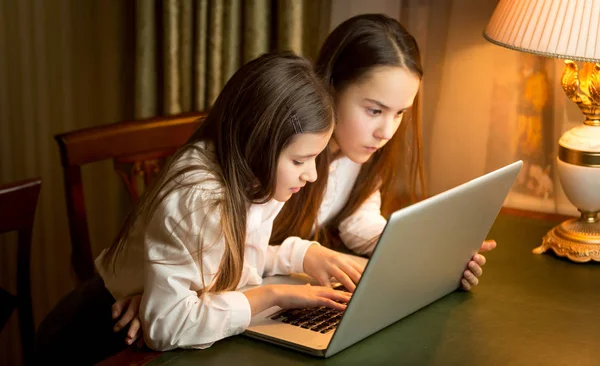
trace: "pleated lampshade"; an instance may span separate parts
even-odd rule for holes
[[[571,60],[575,61],[600,62],[600,0],[500,0],[483,34],[486,39],[493,43],[512,49],[545,56]]]

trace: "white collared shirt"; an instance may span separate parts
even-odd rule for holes
[[[146,345],[157,350],[168,350],[176,348],[206,348],[216,341],[242,332],[248,327],[251,316],[250,305],[245,295],[239,291],[199,294],[204,287],[211,284],[219,267],[225,246],[221,231],[221,212],[207,204],[223,193],[223,187],[214,180],[171,192],[158,206],[145,231],[139,230],[139,225],[135,226],[130,239],[130,249],[119,257],[115,273],[101,264],[105,251],[96,259],[96,266],[107,288],[116,299],[137,294],[143,293],[140,311]],[[271,199],[268,203],[250,206],[247,213],[246,239],[243,270],[237,289],[250,285],[260,285],[264,276],[302,272],[305,252],[313,242],[294,237],[287,238],[280,246],[268,246],[274,219],[284,204]],[[178,161],[206,163],[204,156],[192,150]],[[189,174],[183,178],[183,182],[192,182],[209,175],[205,172]],[[198,254],[198,237],[200,233],[206,243],[200,260]],[[163,261],[158,263],[148,260]]]
[[[340,236],[346,247],[359,254],[370,255],[373,251],[376,243],[374,239],[382,233],[387,221],[381,214],[381,195],[378,189],[351,215],[342,221],[338,227]],[[358,177],[362,165],[354,162],[345,156],[333,161],[330,165],[329,175],[326,192],[318,213],[318,220],[321,225],[326,224],[342,209],[349,199],[353,187]]]

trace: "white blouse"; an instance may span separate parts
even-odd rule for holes
[[[111,294],[117,298],[143,293],[140,312],[146,345],[155,350],[168,350],[176,348],[207,348],[217,340],[243,332],[249,325],[251,314],[249,302],[243,293],[239,291],[200,294],[202,289],[212,283],[219,266],[225,247],[221,232],[221,222],[220,211],[213,208],[207,203],[222,194],[222,186],[212,181],[173,191],[159,204],[145,231],[139,230],[140,226],[136,224],[128,243],[129,250],[119,257],[115,273],[102,265],[103,252],[96,260],[97,268]],[[262,205],[250,205],[247,215],[246,239],[243,270],[237,289],[250,285],[261,285],[263,276],[303,272],[304,255],[312,242],[295,237],[288,238],[279,246],[268,246],[273,220],[284,204],[273,200]],[[193,150],[177,162],[186,163],[190,160],[206,164],[204,156]],[[190,182],[209,177],[209,172],[188,174],[182,181]],[[198,256],[198,238],[201,233],[205,244],[201,260]]]
[[[342,221],[339,226],[340,237],[346,246],[356,253],[368,255],[372,254],[376,243],[374,239],[382,233],[387,221],[381,214],[381,195],[378,189],[351,215]],[[358,177],[362,165],[357,163],[344,156],[335,160],[331,163],[326,192],[318,214],[318,220],[320,224],[327,224],[335,215],[339,213],[350,197],[351,191]]]

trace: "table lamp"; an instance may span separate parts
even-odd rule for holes
[[[581,213],[580,217],[563,222],[549,231],[542,240],[542,244],[532,251],[538,255],[550,249],[558,255],[576,262],[600,261],[600,220],[598,216],[600,209],[600,0],[500,0],[483,34],[484,38],[493,43],[510,49],[554,58],[565,59],[565,65],[561,83],[564,91],[569,99],[577,104],[585,118],[582,124],[564,133],[559,140],[556,164],[559,178],[567,198]]]

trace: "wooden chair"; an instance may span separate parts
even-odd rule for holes
[[[81,167],[85,164],[112,159],[116,171],[122,179],[133,202],[139,198],[138,183],[141,177],[146,187],[160,169],[165,159],[185,143],[205,118],[204,112],[184,115],[120,122],[79,130],[54,136],[59,146],[63,169],[68,221],[72,247],[71,262],[78,280],[82,282],[91,278],[95,273],[94,260],[91,250],[81,173]]]
[[[42,180],[36,178],[3,185],[0,185],[0,234],[8,232],[17,231],[18,235],[17,264],[17,295],[15,296],[0,288],[0,331],[16,307],[18,311],[19,323],[24,364],[28,364],[34,349],[34,342],[35,328],[33,319],[30,274],[30,258],[32,234],[35,214]]]

